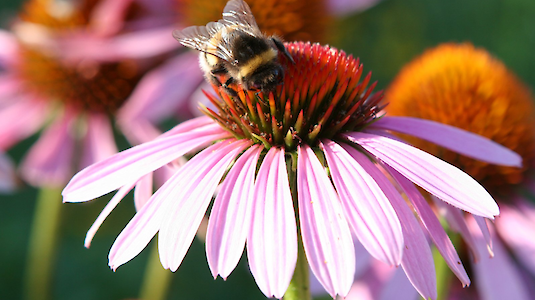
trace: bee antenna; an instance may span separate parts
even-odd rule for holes
[[[278,39],[274,37],[271,37],[271,39],[274,43],[278,50],[282,52],[292,63],[293,64],[295,64],[295,62],[293,59],[293,58],[287,50],[283,43]]]

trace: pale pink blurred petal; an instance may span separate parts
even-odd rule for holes
[[[94,34],[90,35],[83,32],[76,34],[72,34],[64,38],[58,38],[53,45],[55,54],[67,62],[75,62],[81,60],[90,60],[104,62],[112,62],[127,59],[140,59],[149,58],[166,53],[172,50],[179,48],[180,44],[172,37],[172,32],[177,26],[167,26],[137,31],[116,36],[112,38],[103,37]]]
[[[523,280],[519,271],[507,252],[504,248],[499,239],[494,238],[494,250],[495,256],[491,258],[489,255],[482,255],[480,261],[472,265],[476,274],[476,281],[479,293],[483,300],[500,300],[504,299],[527,300],[532,299],[523,284]],[[476,241],[475,245],[477,246],[480,253],[487,252],[485,240],[478,226],[474,220],[469,218],[467,223]],[[491,234],[495,237],[494,233]]]
[[[70,112],[66,112],[65,115],[60,117],[41,134],[38,141],[33,145],[21,164],[20,174],[26,181],[32,185],[37,186],[62,187],[67,182],[74,172],[72,165],[73,164],[74,138],[71,132],[74,120],[73,116]]]
[[[0,66],[4,66],[9,65],[14,63],[13,60],[16,57],[18,48],[18,43],[15,36],[11,32],[0,29]]]
[[[185,109],[192,113],[193,115],[198,116],[204,115],[198,107],[203,106],[209,108],[216,111],[217,109],[204,93],[204,91],[212,91],[213,89],[209,83],[205,81],[206,82],[202,82],[192,94],[189,101],[185,103],[188,105]]]
[[[461,234],[464,241],[468,246],[471,252],[473,261],[478,262],[482,253],[477,252],[476,242],[473,237],[466,223],[464,215],[462,211],[448,204],[433,196],[431,198],[435,204],[439,209],[440,214],[446,218],[447,222],[451,229]]]
[[[107,158],[118,152],[113,134],[113,130],[107,115],[94,113],[87,116],[87,131],[84,137],[84,146],[82,150],[82,155],[80,168],[83,168]]]
[[[255,145],[247,150],[234,164],[227,175],[215,200],[213,205],[208,224],[206,244],[206,253],[209,266],[213,276],[221,275],[225,280],[234,269],[238,263],[242,255],[252,219],[252,206],[254,194],[254,182],[256,167],[259,157],[263,147]]]
[[[435,244],[438,250],[445,260],[452,272],[457,276],[464,286],[470,285],[470,280],[454,246],[438,219],[426,200],[412,183],[396,171],[388,167],[389,172],[397,182],[409,199],[425,227],[428,231],[431,238]]]
[[[353,132],[344,135],[350,140],[358,144],[393,168],[404,176],[432,194],[449,203],[470,213],[493,219],[495,215],[499,215],[499,209],[496,203],[487,191],[471,177],[462,171],[451,165],[427,153],[408,145],[385,137],[363,133]]]
[[[314,274],[333,298],[338,294],[344,297],[349,292],[355,271],[355,256],[353,243],[349,226],[345,218],[339,198],[323,167],[310,147],[304,145],[298,147],[297,184],[300,227],[305,251],[309,264]]]
[[[180,265],[193,239],[209,205],[216,188],[228,167],[238,154],[251,145],[249,140],[237,140],[229,139],[209,147],[197,155],[178,171],[179,176],[175,180],[173,187],[165,183],[160,189],[166,198],[172,199],[172,203],[167,207],[165,216],[160,228],[158,244],[160,259],[164,268],[176,271]]]
[[[517,153],[482,136],[451,126],[427,120],[409,117],[384,117],[373,123],[372,127],[382,128],[411,135],[428,141],[453,151],[473,158],[482,161],[494,164],[519,167],[522,166],[522,159]]]
[[[19,95],[8,104],[0,109],[0,149],[5,150],[22,139],[26,138],[36,132],[44,123],[48,115],[49,108],[43,101],[34,101],[25,96]]]
[[[17,102],[17,99],[22,88],[22,83],[20,79],[13,75],[8,73],[9,74],[0,74],[0,110],[12,104]]]
[[[251,271],[261,291],[268,297],[280,298],[284,295],[292,277],[297,262],[297,230],[293,205],[284,156],[284,150],[273,146],[265,156],[257,175],[255,186],[255,193],[251,226],[247,240],[247,253]]]
[[[362,164],[371,163],[368,158],[352,148],[325,140],[320,145],[324,151],[334,184],[341,199],[345,214],[357,237],[366,249],[376,258],[390,265],[398,265],[401,261],[403,242],[403,236],[399,220],[387,197],[370,175],[363,168]]]
[[[532,204],[522,199],[518,199],[517,202],[522,201],[525,205],[521,208],[510,205],[502,205],[501,209],[502,211],[499,218],[497,218],[494,226],[507,247],[514,253],[516,257],[525,268],[531,272],[532,276],[535,276],[535,219],[531,218],[527,210],[531,210],[531,213],[535,213],[535,209]]]
[[[118,124],[121,128],[121,130],[131,145],[136,145],[151,141],[162,135],[162,131],[155,125],[151,121],[139,119],[134,122]]]
[[[88,249],[94,236],[104,221],[121,200],[126,196],[132,188],[133,188],[134,184],[129,184],[131,185],[126,185],[120,188],[104,208],[90,228],[87,233],[85,238],[84,245]]]
[[[393,273],[389,280],[382,289],[380,297],[377,299],[382,300],[389,300],[393,299],[398,300],[414,300],[421,299],[417,291],[408,279],[406,274],[403,268],[396,268]]]
[[[220,126],[213,124],[192,132],[173,135],[168,137],[158,139],[129,149],[121,152],[103,161],[97,163],[81,171],[73,177],[63,192],[64,202],[80,202],[90,200],[112,191],[128,183],[138,179],[148,173],[157,169],[175,159],[194,149],[205,146],[216,140],[223,138],[228,137],[229,133],[223,130]]]
[[[13,162],[7,157],[4,153],[0,152],[0,193],[6,193],[11,192],[15,189],[16,185],[14,166]]]
[[[334,14],[338,16],[344,16],[353,13],[365,10],[377,4],[381,0],[329,0],[327,4],[330,13]]]
[[[379,186],[385,193],[399,217],[403,232],[404,244],[401,264],[410,281],[422,296],[425,299],[436,299],[437,295],[436,278],[433,257],[429,245],[420,225],[416,219],[413,213],[397,190],[381,171],[370,162],[362,165],[366,172],[372,176]]]
[[[124,24],[124,20],[126,16],[127,10],[134,0],[105,0],[98,3],[92,11],[90,18],[90,22],[91,30],[95,32],[98,35],[105,36],[117,34]]]
[[[146,74],[138,84],[129,99],[120,110],[118,114],[118,118],[122,123],[126,123],[125,130],[128,130],[128,124],[137,122],[140,118],[155,122],[172,116],[177,113],[177,109],[187,100],[196,88],[203,80],[203,76],[198,64],[197,53],[185,53],[167,62],[160,67]]]
[[[143,207],[153,194],[153,179],[154,173],[150,173],[145,175],[136,183],[134,191],[134,200],[136,211],[138,211]]]

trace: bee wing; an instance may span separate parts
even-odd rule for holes
[[[246,2],[242,0],[232,0],[227,3],[224,9],[223,15],[223,19],[217,22],[224,24],[228,26],[237,26],[242,30],[248,32],[254,36],[261,36],[262,34],[250,9]]]
[[[191,26],[181,30],[174,30],[172,34],[174,38],[180,42],[183,45],[192,49],[210,54],[218,57],[229,62],[233,61],[231,54],[228,49],[217,42],[217,39],[213,39],[213,36],[219,33],[226,25],[219,22],[211,22],[204,26]]]

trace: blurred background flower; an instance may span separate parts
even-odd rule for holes
[[[485,48],[498,57],[530,87],[535,83],[535,57],[531,54],[535,44],[535,21],[532,17],[535,13],[535,3],[527,0],[509,2],[476,0],[468,2],[460,0],[447,1],[399,0],[388,0],[357,14],[348,14],[342,19],[330,19],[329,24],[328,42],[365,60],[367,68],[374,70],[374,78],[379,80],[378,88],[385,88],[405,63],[421,53],[425,49],[445,41],[463,42],[468,41]],[[55,299],[119,299],[136,297],[139,293],[136,287],[141,282],[148,253],[141,253],[137,258],[114,273],[109,270],[106,257],[110,245],[135,211],[128,200],[118,206],[113,218],[103,224],[99,232],[99,243],[93,243],[91,251],[81,247],[88,225],[92,223],[107,201],[96,201],[82,205],[66,205],[61,223],[70,226],[62,226],[59,263],[52,288]],[[7,242],[0,249],[0,289],[6,299],[17,299],[21,297],[23,271],[20,267],[24,262],[36,193],[35,189],[27,189],[12,196],[1,196],[3,206],[0,212],[0,237]],[[181,272],[174,274],[169,298],[208,299],[263,299],[246,266],[240,264],[225,283],[220,279],[214,281],[210,275],[204,252],[204,243],[194,241],[181,268]],[[178,69],[187,75],[198,71],[196,59],[184,59],[184,63],[168,64],[167,73],[154,72],[151,80],[157,82],[163,78],[174,78],[168,83],[179,87],[183,94],[194,93],[181,87],[179,79],[186,80],[183,75],[169,76]],[[178,29],[175,13],[164,10],[166,16],[158,19],[147,19],[134,25],[139,27],[162,28],[166,25]],[[0,12],[3,28],[10,27],[8,21],[22,5],[22,0],[4,0],[0,5]],[[36,136],[31,136],[10,148],[7,153],[18,162],[36,140]],[[146,119],[157,120],[160,115],[172,116],[178,113],[165,111],[166,106],[156,103],[152,107],[162,108],[163,112],[147,113]],[[168,2],[162,0],[148,7],[159,12],[161,6],[167,8]],[[140,105],[132,110],[130,120],[135,119],[137,113],[146,111],[146,107]],[[153,92],[173,90],[163,85],[154,84]],[[140,92],[139,99],[159,99],[167,94],[143,97]],[[123,52],[115,52],[122,55],[136,49],[122,46]],[[179,95],[169,93],[169,102]],[[194,78],[201,83],[200,71]],[[184,58],[186,51],[178,50]],[[2,46],[0,53],[7,50]],[[146,93],[151,95],[150,88]]]
[[[509,297],[516,299],[532,299],[531,288],[535,282],[535,207],[533,203],[535,182],[535,107],[530,90],[498,60],[482,49],[469,44],[453,44],[444,44],[429,50],[404,67],[388,89],[385,98],[389,105],[387,109],[389,114],[422,118],[436,121],[458,127],[487,137],[519,153],[523,158],[523,168],[502,167],[481,162],[432,145],[421,140],[409,139],[427,152],[432,153],[463,169],[481,183],[493,194],[500,206],[501,213],[494,223],[487,223],[492,244],[488,250],[485,240],[490,237],[482,235],[475,220],[461,213],[453,207],[438,205],[437,210],[448,222],[452,231],[460,234],[465,242],[457,244],[457,248],[464,251],[464,262],[471,262],[471,274],[474,288],[465,290],[448,288],[442,291],[450,299],[463,298],[477,289],[480,299],[488,300]],[[455,280],[451,280],[451,286],[460,285]]]

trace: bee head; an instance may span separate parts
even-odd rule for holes
[[[279,85],[283,83],[284,76],[284,72],[282,66],[277,63],[270,63],[260,67],[248,77],[244,78],[243,79],[244,88],[248,90],[255,91],[259,91],[266,92],[273,91]]]

